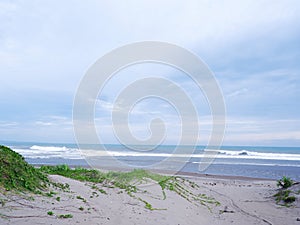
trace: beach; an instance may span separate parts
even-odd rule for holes
[[[69,185],[69,190],[53,189],[53,195],[47,196],[28,194],[13,194],[13,192],[1,192],[2,205],[1,210],[0,224],[6,225],[15,224],[25,225],[34,224],[111,224],[147,224],[151,225],[158,224],[172,225],[207,224],[271,224],[275,225],[290,224],[300,224],[300,213],[299,190],[297,199],[290,207],[282,206],[276,203],[273,196],[278,190],[275,180],[256,179],[241,177],[203,176],[199,177],[182,174],[180,181],[183,186],[193,194],[180,195],[174,191],[166,190],[164,195],[159,185],[151,180],[147,180],[136,185],[138,189],[134,197],[120,189],[108,187],[103,184],[95,184],[75,180],[57,175],[49,175],[50,181]],[[194,201],[192,196],[201,196],[202,201]],[[299,183],[293,187],[300,189]]]
[[[0,225],[292,225],[300,225],[300,62],[300,0],[259,1],[109,1],[49,1],[0,0],[0,106]]]
[[[163,169],[176,172],[179,171],[197,174],[204,174],[249,177],[272,179],[277,180],[284,176],[288,176],[295,180],[300,180],[300,149],[297,147],[273,147],[251,146],[222,146],[220,150],[215,150],[217,154],[211,165],[204,171],[198,171],[205,151],[205,146],[184,146],[162,145],[150,151],[143,151],[144,146],[138,146],[141,151],[133,151],[121,145],[92,145],[82,146],[87,149],[80,149],[76,144],[58,143],[14,142],[8,142],[3,144],[5,144],[15,151],[23,155],[27,162],[33,165],[53,165],[66,164],[70,166],[91,167],[108,170],[122,167],[122,170],[135,168],[156,169],[157,162],[165,166],[165,160],[170,159],[174,165],[179,165],[175,170],[172,164],[170,168],[164,167]],[[103,155],[93,162],[99,153],[105,153],[111,157]],[[186,156],[184,152],[191,152]],[[92,156],[85,156],[88,152]],[[177,154],[173,153],[177,148]],[[116,165],[115,160],[120,164]]]

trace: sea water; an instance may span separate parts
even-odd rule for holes
[[[75,144],[68,144],[7,142],[0,143],[6,145],[22,155],[29,163],[37,165],[44,164],[48,165],[67,164],[71,166],[89,166],[89,161],[86,161],[86,152],[91,157],[98,157],[99,169],[102,163],[108,165],[112,159],[120,162],[130,168],[142,168],[146,169],[158,163],[163,164],[166,159],[173,159],[174,164],[178,163],[182,164],[181,169],[182,172],[188,172],[204,174],[209,174],[263,178],[278,179],[285,175],[295,180],[300,180],[300,147],[272,147],[250,146],[223,146],[219,149],[213,149],[216,156],[211,165],[203,171],[198,170],[202,161],[206,147],[204,146],[186,146],[162,145],[149,151],[149,146],[136,146],[132,149],[122,145],[107,145],[103,146],[95,145],[86,145],[82,150]],[[106,154],[99,154],[101,152]]]

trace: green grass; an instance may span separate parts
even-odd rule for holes
[[[291,206],[292,203],[296,201],[296,197],[292,195],[290,195],[294,193],[297,194],[297,192],[293,192],[290,190],[287,189],[293,185],[293,181],[289,178],[284,176],[284,177],[277,181],[277,186],[281,187],[281,188],[274,196],[277,204],[282,205],[287,207]]]
[[[44,193],[44,195],[46,195],[48,197],[52,197],[58,193],[51,191],[49,192]]]
[[[83,202],[87,202],[86,199],[80,196],[76,196],[76,199],[82,200]]]
[[[165,210],[167,209],[163,209],[153,208],[152,205],[148,202],[146,201],[141,198],[139,198],[137,199],[145,204],[145,208],[152,211],[155,210]]]
[[[198,194],[194,194],[192,190],[200,187],[195,183],[190,181],[183,178],[172,176],[167,176],[153,173],[145,170],[139,169],[135,169],[129,172],[121,172],[111,171],[106,173],[96,170],[91,169],[79,168],[72,169],[66,165],[60,165],[58,166],[43,166],[39,169],[46,173],[52,174],[56,174],[60,175],[81,181],[90,182],[94,183],[91,188],[98,191],[103,194],[107,194],[105,190],[98,188],[95,184],[101,183],[104,187],[113,188],[117,188],[121,189],[119,193],[122,193],[122,189],[126,193],[131,197],[137,199],[145,204],[145,208],[152,210],[158,210],[155,208],[153,208],[151,204],[147,202],[140,198],[136,197],[136,193],[140,191],[137,185],[149,182],[151,180],[158,184],[161,187],[163,199],[166,199],[166,190],[172,191],[177,193],[178,195],[191,202],[196,202],[202,205],[206,206],[210,209],[209,205],[219,205],[220,203],[213,198],[211,198],[205,195]],[[77,200],[78,199],[85,201],[81,196],[77,196]],[[97,197],[96,192],[89,198]]]
[[[105,190],[101,189],[99,189],[99,192],[102,194],[106,194],[107,196],[107,192]]]
[[[285,201],[283,202],[287,203],[291,203],[295,201],[296,199],[296,197],[294,196],[289,196],[283,200]]]
[[[285,189],[291,187],[293,184],[293,180],[291,178],[284,176],[279,180],[277,182],[277,186],[282,188]]]
[[[62,214],[57,216],[59,217],[57,218],[63,218],[64,219],[69,218],[73,218],[73,215],[71,214]]]
[[[128,192],[135,192],[138,190],[134,184],[146,181],[146,179],[150,179],[157,182],[164,190],[166,186],[166,182],[171,178],[159,174],[155,174],[147,171],[138,169],[128,172],[116,172],[112,171],[105,173],[92,169],[87,169],[79,167],[79,168],[72,169],[66,165],[60,165],[56,166],[42,166],[39,170],[45,173],[61,175],[70,178],[81,181],[84,181],[96,183],[102,183],[109,187],[116,187],[121,189],[125,189]],[[103,194],[107,193],[103,190],[98,189]],[[93,185],[92,188],[96,188]]]
[[[4,146],[0,146],[0,187],[4,187],[7,191],[11,190],[15,190],[22,191],[27,190],[32,192],[36,192],[42,190],[46,188],[49,181],[46,175],[39,170],[28,164],[21,155],[15,152],[9,148]]]
[[[42,166],[39,171],[49,174],[55,174],[60,175],[81,181],[87,181],[97,183],[101,183],[103,182],[105,178],[103,173],[101,173],[97,170],[89,169],[82,168],[80,167],[73,169],[66,165],[60,165],[56,166]]]
[[[295,196],[291,196],[291,191],[289,190],[279,190],[279,192],[278,192],[274,195],[276,202],[276,203],[280,204],[282,202],[287,205],[295,201],[296,199],[296,197]]]
[[[80,167],[73,169],[66,165],[48,166],[43,166],[39,168],[35,168],[27,163],[21,155],[4,146],[0,146],[0,188],[3,187],[7,190],[26,190],[45,195],[52,198],[56,193],[46,188],[51,185],[64,191],[69,191],[69,184],[51,183],[48,179],[48,174],[55,174],[81,181],[93,183],[91,187],[102,194],[108,194],[105,190],[97,187],[96,184],[100,184],[106,188],[116,188],[120,189],[119,194],[126,193],[130,196],[144,203],[146,208],[150,210],[155,210],[150,203],[136,196],[143,191],[139,189],[139,184],[145,184],[151,182],[157,183],[161,187],[162,193],[162,199],[167,198],[166,191],[171,191],[176,193],[180,196],[191,202],[199,202],[201,205],[214,204],[218,205],[216,201],[203,195],[194,194],[193,190],[199,189],[198,185],[186,179],[174,176],[167,176],[154,173],[140,169],[136,169],[129,172],[117,172],[113,171],[107,172],[102,172],[98,170],[82,168]],[[79,195],[76,198],[86,202],[88,201]],[[98,196],[97,191],[90,197]],[[60,201],[60,197],[55,197],[56,201]],[[60,215],[64,219],[66,215]]]

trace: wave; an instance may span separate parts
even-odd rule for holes
[[[13,148],[13,150],[14,150],[26,158],[56,158],[75,159],[83,159],[79,150],[80,149],[74,148],[69,148],[65,146],[60,147],[56,146],[42,146],[34,145],[28,148]]]
[[[300,167],[300,164],[285,164],[269,163],[255,163],[239,162],[216,162],[216,161],[212,164],[225,165],[241,165],[258,166],[277,166],[294,167]],[[202,162],[190,162],[193,164],[199,164]]]
[[[300,161],[300,154],[296,154],[274,153],[266,153],[250,151],[243,150],[241,151],[219,150],[209,150],[210,153],[214,153],[210,156],[220,159],[250,159],[273,160],[283,160]],[[182,158],[200,158],[207,157],[203,154],[176,154],[164,153],[142,152],[122,151],[124,152],[116,151],[107,151],[85,150],[82,154],[88,157],[97,156],[109,156],[107,155],[118,157],[162,157],[167,158],[165,157]]]
[[[296,160],[296,161],[300,160],[300,154],[280,153],[273,153],[259,152],[243,150],[239,151],[223,150],[218,150],[218,158],[234,158],[243,159],[241,158],[250,159],[262,159],[269,160],[267,159],[274,160]]]
[[[105,149],[99,150],[89,149],[91,150],[84,150],[82,151],[77,148],[72,148],[64,146],[44,146],[34,145],[27,148],[12,148],[16,151],[21,154],[26,158],[54,158],[58,157],[72,159],[82,159],[85,157],[102,156],[125,157],[153,157],[170,158],[168,157],[177,158],[201,158],[205,157],[203,153],[191,154],[176,154],[160,152],[159,151],[155,152],[143,152],[123,150],[118,149],[114,150],[110,149],[106,150]],[[244,150],[237,151],[229,150],[209,150],[213,157],[220,159],[249,159],[272,160],[279,160],[300,161],[300,154],[283,153],[265,152],[260,152]]]
[[[54,152],[52,151],[67,151],[68,149],[67,147],[63,146],[64,147],[50,146],[42,146],[34,145],[29,148],[31,150],[45,151],[49,152],[48,151]]]

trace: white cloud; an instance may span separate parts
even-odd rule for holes
[[[248,89],[247,88],[244,88],[240,89],[228,94],[227,97],[235,97],[246,93],[247,91],[248,93]]]
[[[16,122],[6,121],[8,122],[4,121],[0,121],[0,128],[4,128],[15,127],[19,124]]]
[[[36,121],[35,123],[36,125],[47,126],[51,126],[54,124],[50,122]]]

